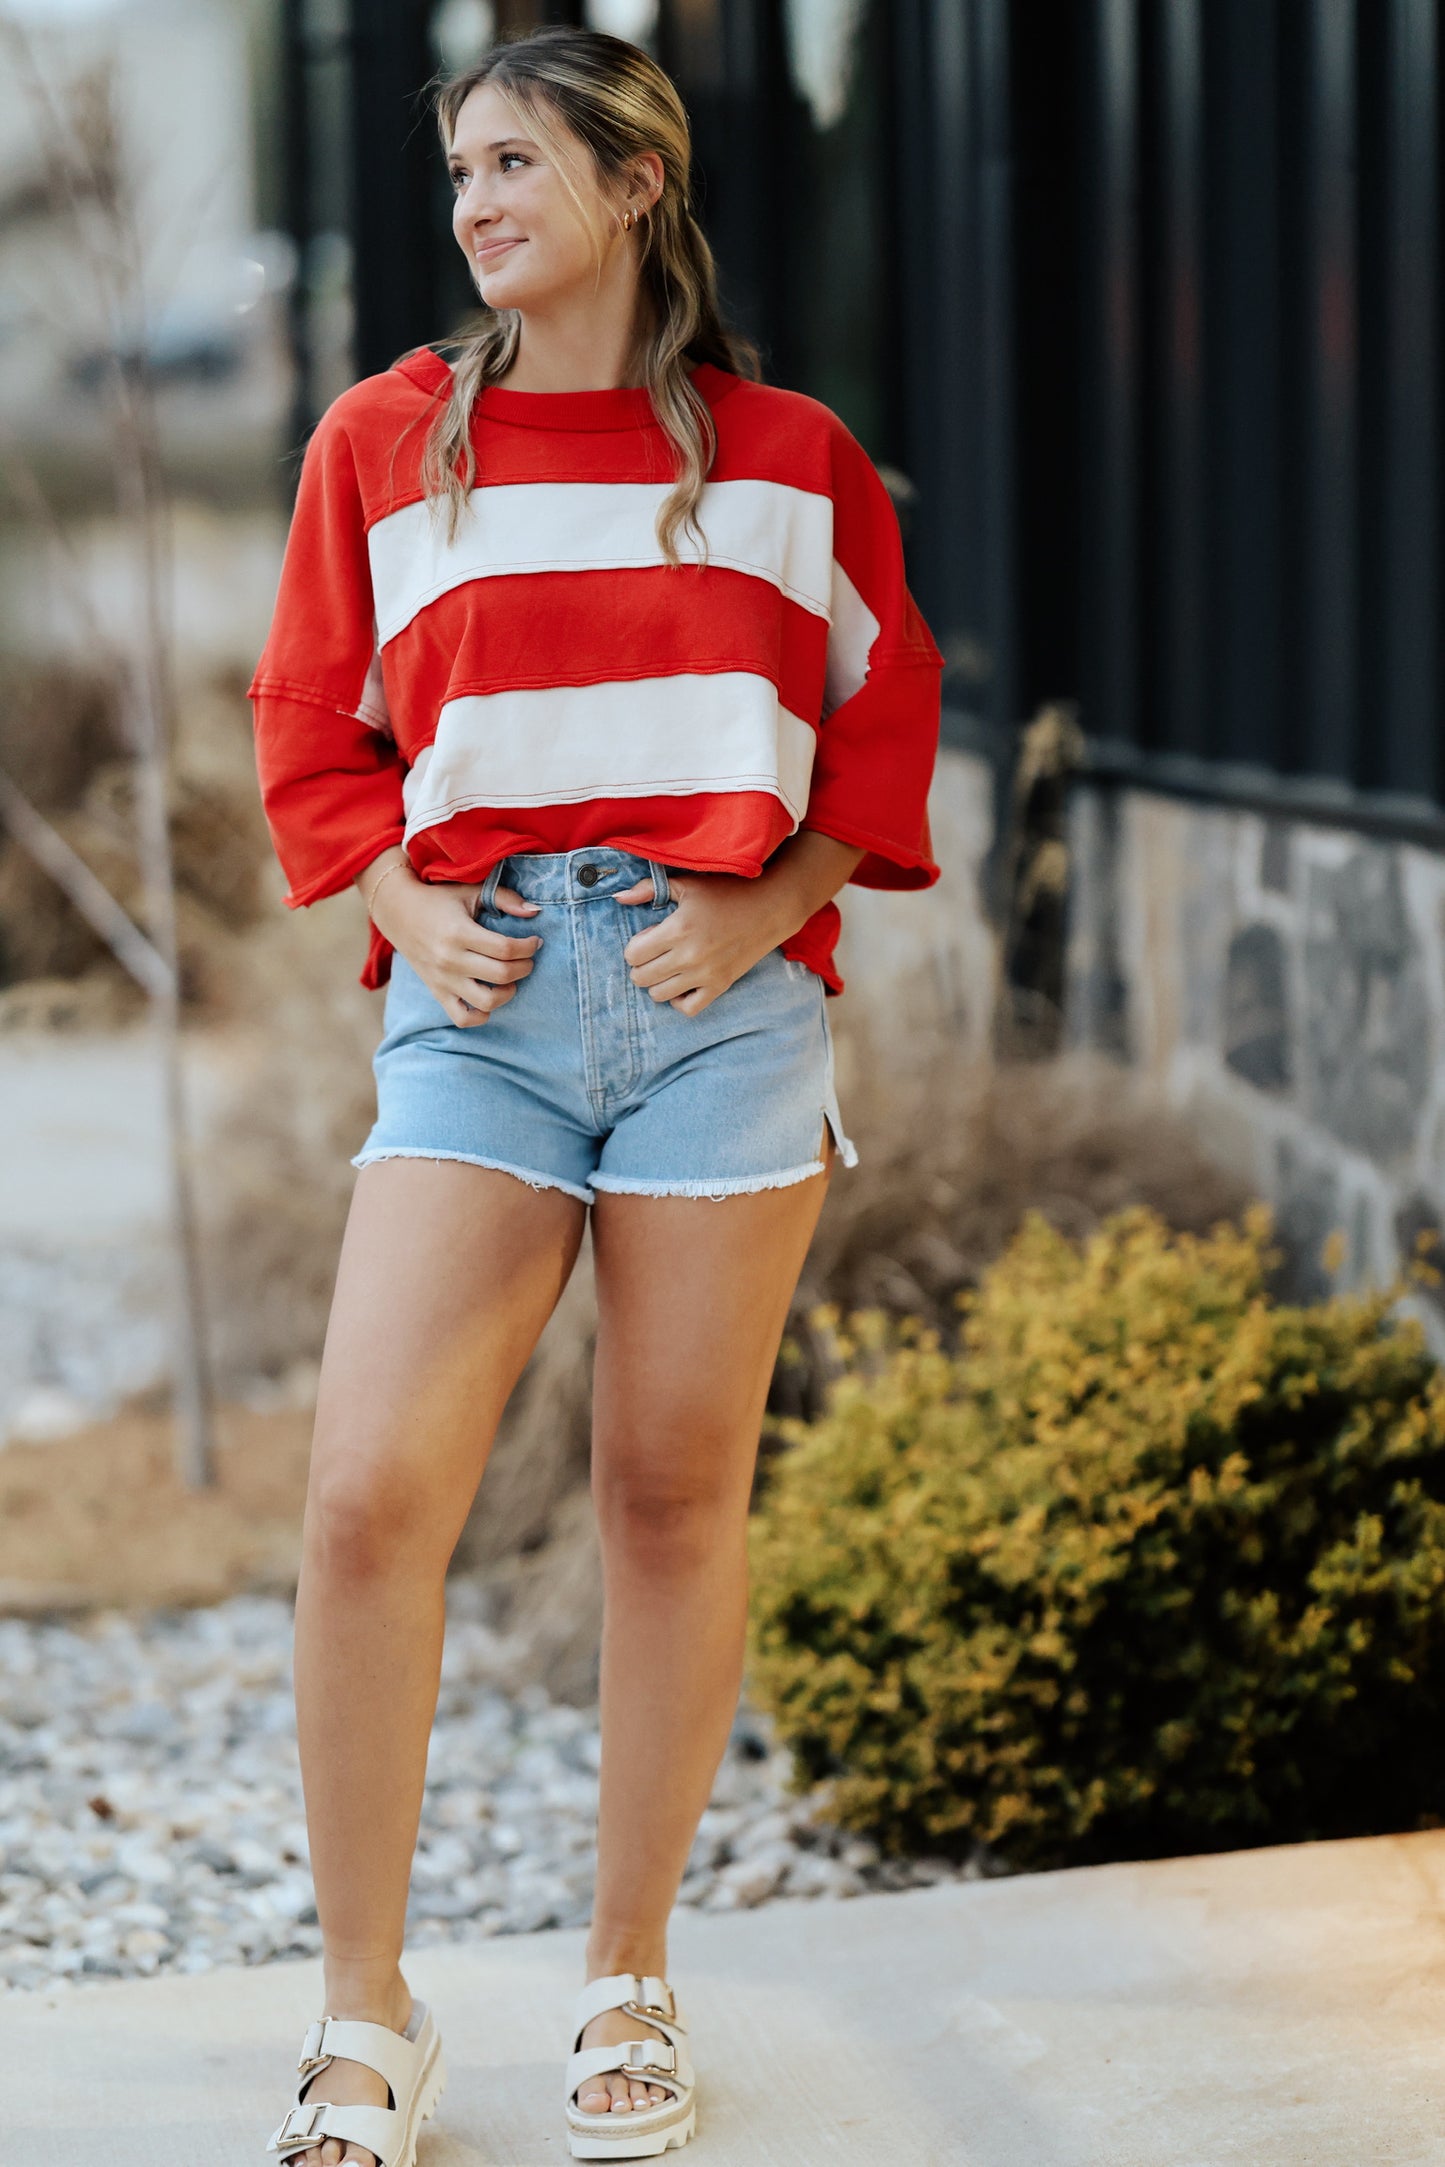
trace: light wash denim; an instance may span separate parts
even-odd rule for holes
[[[596,1192],[717,1198],[793,1184],[822,1170],[823,1120],[830,1124],[843,1164],[856,1165],[857,1151],[843,1131],[834,1085],[834,1050],[822,979],[773,948],[698,1015],[689,1016],[633,984],[622,952],[633,935],[675,910],[665,866],[625,850],[608,846],[506,857],[488,874],[476,907],[478,922],[507,935],[542,934],[531,971],[483,1025],[456,1026],[404,958],[395,954],[376,1056],[378,1117],[353,1166],[395,1157],[462,1160],[591,1202]],[[493,898],[500,882],[542,907],[526,920],[499,911]],[[649,874],[657,885],[654,902],[623,906],[615,897]]]

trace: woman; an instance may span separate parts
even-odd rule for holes
[[[642,50],[602,34],[558,29],[502,46],[439,91],[438,119],[455,191],[454,232],[489,314],[451,364],[426,346],[339,396],[308,442],[271,633],[251,685],[263,798],[294,906],[358,884],[374,926],[363,983],[387,987],[375,1126],[360,1154],[322,1368],[296,1613],[295,1701],[326,1986],[292,2107],[267,2148],[302,2166],[407,2167],[443,2080],[435,2019],[409,1992],[398,1964],[442,1646],[444,1575],[506,1400],[570,1274],[590,1205],[598,1300],[592,1477],[605,1564],[598,1873],[565,2097],[572,2156],[638,2158],[683,2144],[695,2128],[686,2032],[666,1975],[668,1914],[736,1712],[743,1649],[747,1507],[768,1380],[836,1152],[856,1164],[836,1103],[827,1010],[842,884],[921,888],[935,880],[925,808],[938,728],[938,652],[906,589],[896,516],[866,454],[826,406],[758,383],[754,354],[719,321],[711,255],[690,210],[687,120],[671,81]]]

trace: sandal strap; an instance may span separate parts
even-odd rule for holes
[[[686,2055],[669,2042],[649,2038],[578,2050],[569,2057],[566,2071],[565,2096],[570,2103],[588,2079],[614,2073],[666,2088],[674,2098],[681,2097],[693,2086],[693,2072]]]
[[[354,2143],[374,2153],[383,2167],[394,2167],[403,2120],[398,2110],[366,2105],[335,2105],[324,2100],[293,2105],[271,2138],[266,2149],[285,2156],[321,2142],[327,2136]]]
[[[614,2009],[623,2008],[666,2031],[669,2037],[685,2034],[686,2026],[669,1982],[658,1975],[637,1975],[628,1973],[603,1976],[590,1982],[581,1989],[575,2003],[573,2031],[574,2046],[588,2023],[598,2015]]]
[[[418,2064],[418,2045],[385,2026],[365,2020],[329,2017],[313,2022],[307,2029],[297,2067],[304,2083],[308,2076],[333,2057],[357,2061],[381,2076],[388,2085],[396,2102],[412,2088]]]

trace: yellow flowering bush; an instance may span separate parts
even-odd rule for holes
[[[1414,1321],[1396,1319],[1398,1291],[1291,1308],[1269,1300],[1269,1217],[1262,1208],[1205,1236],[1174,1235],[1148,1210],[1120,1213],[1076,1246],[1035,1215],[965,1303],[959,1346],[877,1312],[813,1314],[833,1338],[840,1368],[819,1421],[789,1423],[754,1516],[749,1685],[793,1752],[800,1785],[829,1781],[836,1818],[895,1852],[965,1853],[979,1841],[1013,1866],[1038,1866],[1419,1827],[1445,1816],[1445,1385]]]

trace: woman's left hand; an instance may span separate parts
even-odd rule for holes
[[[765,873],[756,877],[693,872],[669,876],[669,887],[677,906],[665,919],[634,934],[623,949],[633,983],[660,1003],[664,1001],[688,1015],[698,1014],[764,956],[797,929],[778,884]],[[625,905],[654,901],[654,881],[648,875],[614,899]]]

